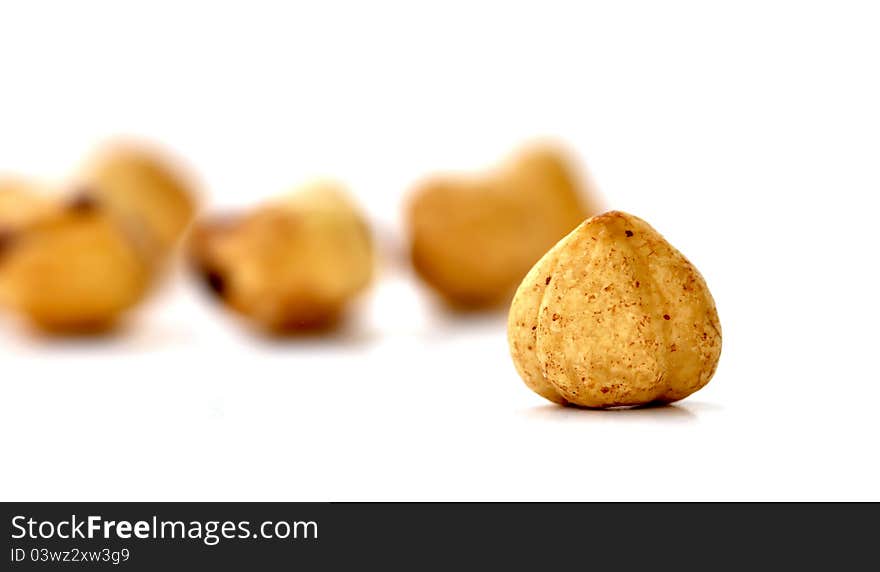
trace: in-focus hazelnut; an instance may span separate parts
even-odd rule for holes
[[[690,262],[646,222],[630,214],[613,211],[586,220],[545,254],[535,265],[518,288],[509,312],[508,337],[513,361],[522,379],[536,393],[556,403],[598,408],[674,402],[706,386],[716,370],[721,350],[721,329],[714,301],[702,276]]]

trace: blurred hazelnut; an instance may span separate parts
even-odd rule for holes
[[[579,185],[565,156],[555,147],[535,146],[524,150],[496,169],[485,174],[436,176],[419,184],[411,194],[405,215],[412,262],[419,275],[452,305],[470,308],[492,306],[508,302],[516,286],[534,263],[547,249],[584,219],[598,211],[591,187]]]
[[[280,199],[268,202],[252,211],[233,217],[211,218],[198,222],[191,238],[189,252],[194,267],[210,291],[227,306],[267,331],[277,333],[325,327],[335,322],[350,300],[367,286],[372,276],[374,260],[372,238],[362,215],[340,186],[330,183],[316,183]]]
[[[127,220],[131,228],[159,260],[167,256],[177,243],[192,220],[196,209],[196,192],[180,167],[172,163],[170,158],[142,144],[118,143],[103,148],[90,160],[78,178],[77,185],[87,190],[88,194],[114,212],[118,218]]]
[[[114,218],[98,207],[84,209],[79,205],[59,202],[40,216],[16,227],[7,246],[0,255],[0,300],[7,306],[23,315],[41,329],[56,332],[91,331],[105,329],[113,325],[120,314],[140,300],[150,283],[151,267],[143,255],[126,235]]]
[[[34,183],[19,179],[0,182],[0,304],[24,317],[43,330],[59,333],[79,333],[106,329],[115,325],[124,312],[142,300],[192,216],[195,204],[192,192],[164,164],[165,159],[134,147],[114,147],[109,149],[63,193],[53,195]]]

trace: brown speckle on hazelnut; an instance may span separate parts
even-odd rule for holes
[[[13,231],[8,229],[0,228],[0,257],[13,245],[16,240],[16,235]]]
[[[68,210],[79,213],[89,213],[95,211],[98,205],[98,202],[94,196],[93,192],[88,187],[78,188],[66,201],[65,205]]]
[[[224,297],[227,289],[226,280],[220,272],[212,269],[202,269],[201,275],[205,285],[206,285],[210,292],[220,298]]]

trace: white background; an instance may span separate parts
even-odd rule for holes
[[[608,412],[555,408],[524,388],[507,354],[503,314],[465,319],[446,316],[391,255],[345,331],[329,339],[270,341],[254,337],[207,301],[182,272],[140,313],[125,336],[109,340],[54,341],[31,337],[10,320],[0,321],[0,497],[4,500],[742,499],[880,499],[877,250],[875,210],[880,183],[880,19],[876,2],[515,3],[445,2],[3,2],[0,9],[0,170],[63,178],[101,137],[127,132],[162,142],[186,159],[205,185],[208,208],[250,204],[319,174],[343,179],[369,211],[387,246],[398,238],[400,198],[416,178],[434,170],[487,166],[532,136],[559,136],[578,152],[611,206],[646,218],[701,269],[718,303],[725,346],[717,375],[707,388],[671,408]]]

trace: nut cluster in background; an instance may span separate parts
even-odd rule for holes
[[[0,180],[0,304],[21,315],[42,330],[59,333],[101,332],[115,326],[123,314],[141,301],[160,277],[172,253],[195,215],[196,204],[193,192],[174,166],[158,153],[145,147],[130,145],[115,145],[101,151],[88,161],[81,171],[58,189],[46,188],[38,182],[24,178]]]
[[[481,311],[509,305],[508,339],[517,371],[531,390],[555,403],[600,408],[676,401],[703,387],[715,372],[721,349],[720,325],[712,296],[696,268],[644,220],[616,211],[602,214],[595,189],[576,173],[571,160],[555,146],[533,145],[520,150],[496,167],[477,174],[444,174],[428,176],[410,190],[403,212],[411,263],[418,276],[451,308]],[[342,321],[351,302],[371,284],[377,257],[368,221],[348,191],[333,181],[317,181],[240,212],[217,214],[199,212],[196,189],[172,158],[147,145],[117,144],[100,149],[71,180],[54,189],[27,178],[0,179],[0,307],[42,331],[60,335],[112,331],[162,278],[175,249],[183,243],[189,267],[221,304],[257,330],[274,334],[328,330]]]

